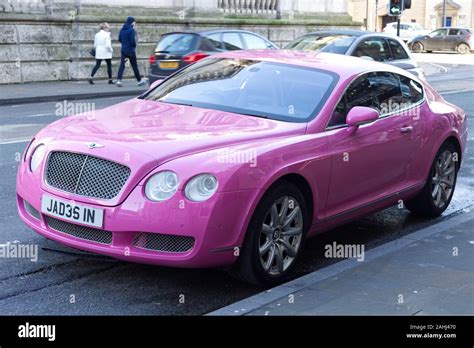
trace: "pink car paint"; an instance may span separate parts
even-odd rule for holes
[[[467,135],[466,116],[461,109],[444,101],[428,84],[395,67],[346,56],[288,51],[263,50],[228,52],[215,56],[252,59],[316,68],[333,72],[339,76],[338,82],[318,115],[307,123],[292,123],[188,106],[181,106],[138,99],[134,99],[97,111],[93,115],[81,114],[62,119],[40,130],[31,145],[34,149],[39,143],[46,145],[46,155],[39,169],[32,173],[29,168],[29,157],[20,164],[17,179],[17,199],[19,215],[28,226],[45,237],[71,247],[106,255],[128,261],[179,267],[209,267],[232,265],[236,260],[235,248],[242,245],[249,221],[259,201],[267,189],[278,179],[290,175],[305,182],[313,203],[310,236],[394,204],[399,200],[413,197],[423,186],[436,153],[443,142],[452,136],[463,153],[466,146]],[[417,106],[420,117],[387,117],[357,127],[355,131],[348,127],[333,129],[326,128],[333,109],[351,81],[359,75],[370,71],[387,71],[410,77],[424,86],[426,101]],[[110,160],[128,166],[132,172],[118,196],[108,200],[97,199],[61,191],[46,184],[44,171],[48,154],[58,150],[86,154]],[[44,194],[87,206],[105,209],[103,230],[112,232],[112,243],[106,245],[78,238],[49,228],[43,212],[38,220],[25,209],[24,200],[41,212],[41,200]],[[132,242],[139,232],[192,237],[196,240],[191,250],[184,252],[163,252],[135,247]],[[145,197],[144,188],[149,177],[162,170],[173,170],[180,177],[180,187],[173,197],[163,202],[153,202]],[[192,202],[185,197],[184,187],[190,178],[201,173],[211,173],[219,179],[218,192],[205,202]],[[224,149],[230,151],[254,151],[258,165],[252,166],[247,163],[224,163],[218,160]],[[367,117],[362,108],[353,112],[354,121]],[[90,142],[100,143],[103,147],[91,149],[84,145]],[[345,154],[351,157],[349,161],[344,161]]]

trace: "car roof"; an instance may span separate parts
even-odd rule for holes
[[[211,57],[216,58],[224,58],[251,59],[264,61],[312,68],[324,70],[338,74],[343,80],[362,73],[372,71],[387,71],[405,75],[405,71],[394,66],[366,59],[355,57],[331,53],[312,51],[284,50],[239,50],[237,51],[229,51],[216,54]]]
[[[174,34],[177,33],[193,34],[200,35],[204,35],[202,36],[218,33],[231,32],[235,32],[251,34],[259,36],[262,36],[257,33],[250,31],[246,30],[234,29],[217,29],[213,30],[194,30],[174,31],[168,32],[162,35]]]
[[[400,38],[391,34],[387,33],[379,32],[368,31],[358,30],[337,30],[339,29],[334,30],[330,29],[332,30],[325,30],[313,32],[303,35],[304,36],[327,35],[344,35],[356,37],[360,38],[363,37],[370,37],[374,36],[390,38],[394,39],[394,38],[400,41]]]
[[[322,30],[308,33],[303,36],[307,36],[314,35],[329,34],[343,35],[354,36],[365,36],[363,35],[374,33],[374,32],[365,31],[361,30],[341,29],[330,29],[326,30]]]

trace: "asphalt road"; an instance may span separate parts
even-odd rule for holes
[[[215,269],[186,270],[165,268],[120,262],[109,258],[81,252],[61,246],[38,235],[22,224],[17,216],[15,202],[15,181],[18,154],[22,153],[27,141],[42,127],[55,120],[56,102],[0,107],[0,244],[18,241],[24,244],[36,244],[40,246],[38,262],[22,259],[0,258],[0,315],[63,315],[86,314],[121,315],[164,315],[203,314],[259,292],[264,289],[237,282],[221,270]],[[393,207],[342,227],[310,240],[297,270],[296,276],[322,268],[333,262],[323,257],[324,245],[331,242],[365,244],[368,249],[395,239],[428,225],[462,212],[474,203],[474,67],[450,66],[447,72],[429,77],[435,87],[446,92],[444,96],[447,100],[464,108],[469,116],[469,134],[468,149],[452,203],[443,217],[434,221],[423,220],[410,215],[408,211]],[[95,103],[96,109],[119,102],[127,98],[109,98],[85,101]]]

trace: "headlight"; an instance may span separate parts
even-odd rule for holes
[[[211,197],[216,191],[218,187],[218,182],[216,177],[212,175],[208,174],[201,174],[192,178],[185,187],[185,191],[186,197],[192,201],[199,202],[205,201]]]
[[[156,174],[149,179],[145,187],[145,193],[147,197],[151,200],[156,201],[163,201],[168,199],[172,197],[176,192],[178,188],[179,184],[179,179],[176,173],[169,171],[163,171]]]
[[[30,162],[30,170],[33,172],[39,167],[44,158],[45,152],[45,146],[42,143],[33,150],[33,153]]]

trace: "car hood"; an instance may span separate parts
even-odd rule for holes
[[[54,123],[45,129],[40,135],[44,137],[48,137],[54,142],[76,142],[87,143],[92,142],[143,154],[161,163],[171,158],[231,145],[248,141],[253,141],[265,138],[287,136],[306,133],[306,123],[292,123],[188,106],[182,106],[138,99],[133,99],[104,109],[68,117]]]

